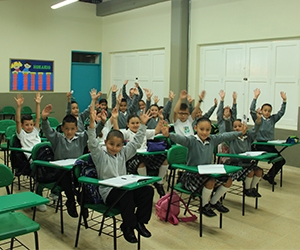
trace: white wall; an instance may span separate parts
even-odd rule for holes
[[[102,44],[103,60],[103,92],[107,92],[112,84],[111,73],[111,53],[120,52],[138,51],[156,49],[165,49],[165,72],[164,83],[165,93],[169,93],[170,47],[170,32],[171,10],[171,2],[162,2],[164,3],[155,4],[150,6],[108,16],[103,18],[102,34],[103,40]]]
[[[0,31],[1,35],[0,44],[0,77],[1,81],[0,88],[1,93],[9,92],[9,58],[48,60],[54,60],[54,92],[66,92],[70,90],[71,50],[85,51],[93,51],[97,52],[101,51],[102,41],[101,31],[102,23],[102,18],[96,16],[96,12],[95,5],[86,3],[78,2],[60,9],[54,10],[50,8],[51,5],[58,2],[57,0],[11,0],[7,1],[0,1]]]
[[[227,43],[242,41],[269,40],[283,39],[300,37],[300,29],[299,0],[209,0],[191,0],[191,30],[189,70],[189,93],[198,93],[199,91],[197,84],[199,76],[199,61],[197,58],[199,47],[201,45]]]

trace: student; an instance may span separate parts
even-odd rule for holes
[[[233,130],[232,125],[233,121],[237,119],[237,101],[236,103],[237,97],[237,93],[235,92],[234,91],[232,95],[233,101],[232,109],[228,106],[227,105],[224,109],[224,102],[225,94],[224,90],[222,90],[219,92],[220,98],[220,103],[217,112],[217,122],[219,130],[219,133],[228,132],[232,131]]]
[[[215,135],[211,135],[211,122],[209,119],[202,117],[198,121],[195,127],[197,134],[188,136],[188,137],[174,133],[175,134],[169,133],[169,128],[167,124],[164,124],[161,129],[164,136],[169,137],[171,141],[184,146],[188,148],[187,165],[192,166],[196,166],[206,164],[211,164],[215,146],[224,141],[230,141],[247,132],[244,128],[242,132],[231,132]],[[224,206],[219,200],[228,190],[232,183],[231,176],[225,181],[221,178],[212,178],[206,175],[200,175],[197,173],[185,172],[182,174],[181,181],[182,185],[188,190],[192,192],[201,192],[202,188],[202,213],[210,218],[217,215],[212,209],[216,209],[220,212],[224,213],[229,212],[229,209]],[[217,186],[215,194],[213,191]]]
[[[135,81],[135,87],[129,89],[129,95],[127,95],[126,90],[126,85],[128,84],[128,80],[125,80],[123,85],[122,92],[123,98],[125,98],[128,106],[132,106],[134,107],[133,113],[138,111],[139,109],[136,103],[143,98],[143,92],[139,85],[137,81]],[[134,95],[138,95],[137,98],[137,102],[133,105],[132,105],[134,100]],[[114,108],[114,105],[113,106]]]
[[[120,93],[118,96],[118,101],[116,97],[116,93],[118,90],[117,85],[113,85],[112,88],[112,107],[116,107],[117,106],[119,111],[118,120],[118,124],[120,129],[124,129],[126,128],[127,120],[129,115],[135,113],[138,101],[138,91],[137,89],[133,89],[133,97],[130,105],[127,105],[127,101],[125,98],[124,99]]]
[[[108,103],[107,99],[103,98],[101,98],[98,102],[98,104],[96,106],[97,110],[102,109],[106,111],[107,113],[107,118],[110,118],[111,117],[111,113],[108,109]]]
[[[165,192],[163,186],[163,179],[165,175],[168,168],[168,164],[166,159],[166,155],[163,154],[159,155],[151,155],[149,156],[137,154],[129,160],[128,160],[126,164],[128,172],[132,174],[138,173],[140,175],[147,176],[147,170],[158,170],[158,174],[162,179],[162,180],[154,184],[160,197],[164,196]],[[130,141],[134,140],[135,136],[137,133],[141,124],[140,118],[136,115],[129,115],[127,125],[128,129],[121,129],[120,131],[123,133],[125,141]],[[159,122],[155,129],[147,129],[141,147],[138,149],[147,149],[147,140],[153,139],[156,134],[160,133],[161,124],[160,126]]]
[[[83,112],[79,113],[79,109],[78,104],[76,101],[71,99],[72,97],[72,92],[69,92],[65,95],[67,95],[68,102],[67,103],[67,107],[66,114],[70,114],[77,118],[77,122],[78,132],[83,132],[85,129],[85,123],[87,119],[89,116],[89,108],[85,109]],[[101,92],[98,92],[97,96],[97,100],[101,95]],[[91,91],[95,92],[97,90],[93,89]]]
[[[180,95],[175,107],[174,108],[174,117],[173,115],[174,123],[174,127],[176,134],[179,134],[185,136],[193,135],[194,133],[194,129],[192,125],[195,118],[196,112],[198,110],[203,99],[205,94],[205,91],[201,91],[203,92],[199,95],[199,101],[196,105],[191,115],[189,112],[189,108],[188,105],[183,102],[187,99],[188,95],[186,90],[181,90]]]
[[[159,121],[159,106],[156,104],[160,101],[159,100],[157,96],[154,99],[154,104],[150,105],[150,109],[152,118],[148,121],[147,125],[148,129],[155,129]],[[175,95],[173,91],[170,91],[169,94],[169,99],[168,101],[161,112],[164,120],[165,119],[169,116],[169,115],[171,111],[173,99],[174,99]]]
[[[242,166],[244,169],[235,173],[231,176],[233,181],[236,180],[243,180],[245,187],[245,195],[252,197],[261,197],[256,188],[256,186],[260,180],[264,171],[256,165],[254,166],[252,161],[248,160],[238,159],[231,158],[230,161],[230,165],[235,165]],[[240,136],[237,138],[229,142],[230,152],[232,154],[238,154],[246,152],[251,150],[251,145],[255,140],[261,124],[261,111],[259,108],[256,112],[257,114],[257,118],[255,122],[255,126],[251,130],[247,130],[245,134]],[[246,124],[243,124],[241,119],[236,119],[233,123],[233,130],[236,131],[241,132]]]
[[[94,128],[95,114],[93,107],[91,105],[90,112],[91,110],[90,117],[91,120],[88,131],[89,139],[88,144],[94,164],[95,164],[99,180],[100,179],[106,179],[127,174],[126,161],[135,155],[137,150],[141,145],[146,132],[146,127],[145,125],[150,117],[150,113],[145,113],[140,116],[141,124],[138,131],[135,136],[134,140],[130,141],[126,146],[123,146],[124,142],[124,135],[118,130],[113,130],[108,133],[105,142],[106,147],[102,147],[96,139],[95,130]],[[123,222],[121,226],[124,238],[131,243],[137,243],[137,239],[134,233],[135,228],[143,237],[151,237],[151,234],[145,226],[149,221],[151,217],[154,192],[152,186],[146,186],[130,191],[126,191],[116,188],[100,186],[99,190],[102,198],[107,205],[112,205],[121,196],[123,197],[116,203],[120,208]]]
[[[76,117],[70,114],[66,115],[63,119],[61,128],[63,133],[58,132],[51,127],[47,119],[52,111],[52,105],[48,103],[42,112],[42,129],[46,137],[50,142],[52,146],[54,153],[54,160],[59,160],[77,158],[82,155],[87,144],[88,136],[86,131],[81,132],[77,133],[78,129],[77,124],[78,121]],[[68,171],[63,177],[59,184],[64,191],[67,197],[66,203],[68,214],[72,217],[76,218],[78,215],[76,208],[75,195],[72,186],[72,178],[71,171]],[[96,100],[98,99],[98,95],[94,89],[90,92],[92,101],[90,106],[94,108]],[[105,119],[97,124],[97,135],[103,127],[106,121]]]
[[[268,103],[263,104],[261,108],[262,116],[262,124],[256,138],[257,141],[265,142],[270,140],[274,140],[274,135],[275,125],[281,118],[284,115],[286,107],[286,102],[287,98],[286,93],[280,91],[280,95],[283,101],[280,109],[277,114],[271,115],[272,111],[272,105]],[[272,153],[276,153],[282,157],[282,160],[278,161],[279,162],[274,163],[270,170],[263,177],[263,179],[268,181],[271,184],[277,184],[274,180],[275,176],[282,168],[286,161],[274,146],[256,145],[256,150],[263,151],[271,152]],[[257,99],[261,93],[259,88],[254,90],[254,98],[251,104],[250,109],[250,113],[253,120],[255,121],[257,117],[257,114],[255,110],[256,106]]]
[[[16,115],[15,119],[16,121],[16,133],[17,137],[20,141],[23,150],[32,150],[33,147],[37,144],[41,142],[41,139],[39,135],[40,129],[40,104],[43,97],[42,95],[41,97],[40,92],[36,93],[36,97],[34,99],[36,103],[36,119],[34,123],[33,118],[31,115],[23,115],[21,118],[21,108],[24,102],[24,97],[20,94],[19,94],[14,98],[17,104]],[[41,211],[46,211],[48,207],[44,204],[36,207]],[[30,159],[31,155],[30,153],[24,153],[27,159]],[[42,195],[41,192],[40,195]]]

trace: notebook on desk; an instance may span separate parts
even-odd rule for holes
[[[198,170],[199,174],[226,174],[226,171],[223,164],[206,164],[204,165],[198,165]]]
[[[271,140],[266,142],[270,143],[281,144],[286,143],[286,140]]]
[[[241,153],[238,155],[253,156],[258,156],[268,152],[264,151],[246,151],[248,152]]]
[[[54,164],[60,166],[67,166],[74,165],[74,164],[77,159],[65,159],[63,160],[49,161],[49,163]]]
[[[97,183],[102,184],[108,186],[116,187],[120,187],[128,185],[133,183],[142,181],[147,180],[153,178],[149,176],[131,175],[121,175],[123,176],[119,176],[103,180],[101,180]]]

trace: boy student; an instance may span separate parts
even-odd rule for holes
[[[102,109],[106,111],[107,115],[107,118],[110,118],[111,117],[111,113],[108,109],[108,103],[107,99],[103,98],[101,98],[100,100],[99,98],[98,104],[96,104],[97,111],[99,111],[99,113]]]
[[[255,165],[249,160],[238,159],[230,158],[230,165],[236,165],[241,166],[244,168],[237,172],[232,174],[232,180],[243,180],[245,187],[245,195],[252,197],[261,197],[256,187],[261,178],[263,173],[262,169]],[[238,154],[246,152],[251,150],[251,146],[254,141],[259,130],[260,129],[262,117],[261,116],[261,110],[257,108],[256,112],[257,116],[255,123],[255,126],[251,130],[247,130],[246,134],[243,135],[229,142],[230,153],[234,154]],[[242,131],[244,126],[248,126],[245,124],[243,124],[241,119],[236,119],[233,123],[233,127],[234,131]]]
[[[169,133],[169,127],[166,123],[161,128],[163,136],[169,137],[171,141],[184,146],[188,148],[187,165],[192,166],[196,166],[206,164],[211,164],[215,147],[223,141],[230,141],[246,133],[246,127],[240,132],[231,132],[211,135],[211,121],[206,118],[202,117],[199,118],[195,127],[197,134],[188,136],[184,136],[176,133],[175,134]],[[186,189],[192,192],[201,192],[202,188],[202,205],[203,203],[202,213],[210,218],[217,215],[212,209],[216,209],[220,212],[225,213],[229,211],[219,200],[228,190],[232,183],[232,179],[229,177],[224,182],[223,178],[213,178],[207,175],[201,175],[197,173],[183,172],[180,182]],[[213,193],[214,188],[217,188],[215,193]]]
[[[283,101],[280,110],[275,114],[271,115],[272,111],[272,105],[268,103],[263,104],[261,108],[262,116],[262,123],[259,131],[255,140],[265,142],[270,140],[274,140],[274,133],[275,125],[281,118],[284,115],[286,107],[286,102],[287,98],[286,93],[280,91],[280,95]],[[268,173],[263,176],[263,179],[268,181],[271,184],[277,184],[274,180],[276,175],[286,162],[284,158],[281,160],[273,164],[271,168]],[[257,118],[257,114],[255,110],[256,106],[257,99],[261,93],[259,88],[254,90],[254,98],[251,104],[250,109],[250,114],[254,122]],[[269,152],[276,153],[282,157],[275,147],[275,146],[256,145],[255,148],[260,151],[265,151]]]
[[[85,122],[89,116],[89,108],[85,109],[83,112],[79,113],[79,109],[78,104],[75,100],[72,100],[72,93],[74,92],[68,92],[66,95],[68,100],[66,114],[70,114],[74,116],[77,120],[78,133],[79,132],[81,132],[85,130]],[[99,91],[97,95],[99,99],[101,95],[101,93]],[[95,89],[91,90],[94,91],[95,91]]]
[[[159,121],[159,117],[160,111],[164,120],[165,119],[169,116],[169,115],[171,111],[173,99],[174,99],[175,95],[173,91],[170,91],[169,94],[169,99],[167,103],[165,105],[161,111],[159,107],[157,104],[159,101],[158,97],[156,95],[154,98],[154,104],[150,105],[150,108],[149,108],[151,112],[152,118],[148,121],[147,126],[148,129],[155,129]]]
[[[89,139],[88,144],[94,164],[95,164],[99,180],[100,179],[106,179],[127,174],[126,165],[126,161],[135,155],[137,150],[141,145],[146,132],[146,127],[145,125],[151,116],[149,112],[141,114],[140,118],[141,124],[133,140],[129,142],[124,147],[124,135],[118,130],[111,130],[108,134],[105,141],[105,148],[101,146],[96,138],[95,129],[94,130],[95,113],[92,105],[90,108],[90,123],[88,131]],[[131,243],[137,243],[137,239],[134,232],[135,228],[143,237],[151,237],[151,234],[145,226],[149,221],[151,217],[154,192],[152,186],[145,186],[140,188],[133,190],[127,192],[118,188],[106,187],[102,187],[99,189],[102,198],[107,205],[113,205],[118,198],[119,200],[116,205],[120,206],[122,221],[121,230],[123,231],[123,235],[126,240]]]
[[[36,119],[34,123],[33,118],[31,115],[23,115],[21,118],[21,108],[24,102],[24,98],[21,94],[17,94],[17,97],[14,98],[17,104],[16,115],[15,119],[16,121],[16,134],[21,143],[22,149],[27,150],[32,150],[33,147],[37,144],[41,142],[40,135],[39,137],[40,127],[40,104],[43,97],[39,94],[41,93],[36,93],[36,97],[34,99],[36,103]],[[44,204],[36,207],[41,211],[46,211],[48,207]],[[24,153],[27,159],[30,159],[31,154],[29,153]]]
[[[126,85],[128,84],[128,80],[125,80],[123,85],[122,92],[123,98],[125,98],[128,106],[132,106],[132,102],[134,101],[134,95],[138,95],[137,97],[137,101],[133,106],[134,109],[133,112],[137,112],[139,109],[138,105],[136,105],[143,97],[143,92],[138,83],[136,79],[135,83],[135,87],[131,88],[130,88],[129,92],[129,96],[127,95],[126,90]],[[114,105],[111,106],[114,107]]]
[[[234,91],[232,95],[233,101],[232,109],[228,106],[227,105],[224,109],[224,102],[225,94],[224,90],[220,90],[219,94],[220,96],[220,103],[217,112],[217,120],[219,131],[219,133],[228,132],[232,131],[233,130],[232,125],[233,121],[237,119],[237,102],[236,104],[237,97],[237,93],[235,92]]]
[[[118,119],[119,128],[122,129],[126,128],[127,120],[128,116],[131,114],[135,113],[138,101],[138,91],[135,87],[135,89],[133,89],[133,98],[130,105],[127,105],[127,101],[125,98],[124,99],[120,93],[118,96],[118,101],[116,97],[116,93],[118,90],[117,85],[113,85],[112,88],[112,107],[116,107],[117,104],[119,112]]]
[[[173,116],[174,122],[174,127],[176,134],[179,134],[185,136],[193,135],[194,134],[194,130],[192,126],[194,119],[195,119],[196,111],[199,110],[200,104],[202,102],[205,95],[205,91],[202,91],[200,95],[199,96],[199,101],[196,105],[191,115],[189,112],[189,108],[188,106],[184,101],[187,99],[188,95],[186,90],[181,90],[180,95],[175,107],[174,108],[174,118]]]
[[[48,103],[42,112],[42,129],[46,137],[50,142],[52,146],[54,153],[54,160],[58,160],[69,159],[77,158],[82,155],[85,147],[86,147],[88,138],[87,131],[77,133],[78,129],[77,124],[78,121],[76,117],[68,113],[63,119],[61,128],[63,133],[58,132],[51,127],[47,119],[52,111],[52,105]],[[68,213],[71,217],[79,217],[76,209],[76,205],[74,192],[72,188],[72,178],[71,171],[68,171],[63,177],[59,184],[62,188],[66,194],[67,198],[66,204]],[[92,101],[90,107],[91,105],[94,109],[95,103],[99,96],[94,88],[90,92]],[[97,135],[101,131],[106,120],[105,119],[97,124]]]

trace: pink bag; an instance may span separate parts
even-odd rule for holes
[[[168,217],[168,222],[169,222],[174,225],[178,225],[179,221],[186,222],[191,222],[196,220],[197,218],[188,208],[186,204],[178,194],[174,191],[173,190],[172,200]],[[168,193],[159,199],[156,204],[156,215],[161,219],[159,220],[165,221],[166,216],[171,193]],[[180,212],[180,202],[182,203],[187,210],[187,212],[192,216],[188,217],[183,217],[179,218],[178,216]]]

